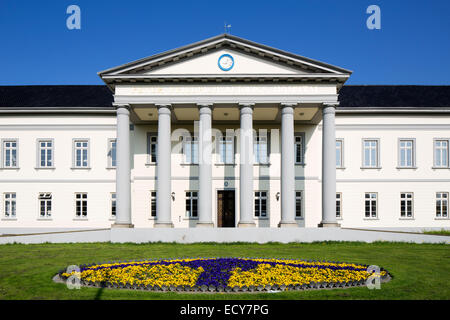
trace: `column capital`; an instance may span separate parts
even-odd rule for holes
[[[157,105],[158,115],[162,115],[165,114],[170,115],[172,109],[170,104],[160,104],[162,105]]]
[[[281,103],[280,104],[281,108],[290,107],[294,108],[295,107],[299,104],[296,102],[283,102]]]
[[[113,106],[117,109],[125,108],[129,110],[130,108],[130,104],[123,104],[123,103],[121,104],[113,103]]]
[[[160,103],[162,104],[155,104],[155,105],[159,111],[160,108],[165,108],[172,109],[172,104],[164,103],[166,104]]]
[[[284,105],[286,106],[283,106],[281,110],[281,114],[294,114],[294,111],[293,106],[288,105]]]
[[[324,107],[336,107],[340,104],[339,103],[338,101],[334,102],[326,102],[322,103]]]
[[[240,114],[243,115],[247,114],[252,115],[253,115],[253,112],[254,104],[248,104],[250,103],[245,104],[241,104],[240,102],[239,106]]]
[[[323,115],[328,114],[332,114],[334,116],[336,112],[335,106],[331,106],[331,105],[329,106],[324,106],[322,110],[322,113]]]
[[[199,114],[210,114],[212,113],[213,105],[212,103],[198,103],[197,105],[199,110]]]
[[[206,107],[213,108],[213,103],[197,103],[198,108]]]
[[[130,109],[125,107],[118,107],[116,110],[117,115],[125,115],[129,116],[130,114]]]
[[[243,102],[239,102],[238,104],[239,108],[241,108],[248,107],[253,109],[255,105],[255,103],[249,103]]]

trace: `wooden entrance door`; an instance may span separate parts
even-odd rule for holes
[[[235,190],[219,190],[217,196],[217,227],[235,227]]]

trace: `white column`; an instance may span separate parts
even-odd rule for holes
[[[154,227],[173,227],[171,216],[171,105],[157,105],[158,111],[158,130],[157,153],[157,190],[156,219]]]
[[[213,227],[214,225],[212,221],[212,180],[211,178],[212,172],[211,164],[212,158],[212,106],[211,104],[208,105],[199,105],[199,135],[198,139],[199,149],[199,199],[198,203],[199,215],[199,220],[196,226],[199,227]]]
[[[240,220],[237,227],[254,227],[255,223],[253,219],[253,203],[254,199],[253,182],[253,104],[241,104],[240,107],[240,202]]]
[[[295,171],[294,138],[294,104],[281,104],[281,119],[281,220],[278,227],[297,227],[298,225],[295,220]]]
[[[133,227],[131,219],[131,193],[130,170],[130,118],[129,105],[119,105],[117,108],[117,128],[116,153],[117,157],[116,176],[116,220],[112,227],[132,228]]]
[[[322,111],[323,117],[322,140],[322,220],[318,227],[340,227],[336,220],[336,149],[335,126],[335,107],[337,103],[332,104],[324,104]]]

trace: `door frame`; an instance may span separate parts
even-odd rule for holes
[[[218,188],[215,188],[215,215],[216,225],[218,229],[218,192],[221,191],[234,191],[234,205],[235,205],[234,209],[235,225],[234,227],[236,228],[238,223],[237,219],[236,210],[237,201],[236,192],[236,188],[232,187],[222,187]]]

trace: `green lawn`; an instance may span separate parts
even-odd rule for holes
[[[450,299],[450,246],[442,244],[414,244],[381,242],[372,244],[344,242],[329,242],[306,244],[282,244],[274,243],[261,245],[255,244],[164,244],[160,243],[148,244],[118,244],[104,243],[76,244],[0,245],[0,299]],[[206,257],[216,256],[294,258],[339,261],[378,265],[387,269],[394,277],[392,281],[381,285],[381,290],[370,290],[365,287],[342,289],[307,291],[295,291],[275,293],[206,294],[189,293],[181,294],[94,288],[82,288],[78,290],[68,290],[65,285],[52,282],[52,277],[61,269],[69,265],[117,260],[123,260],[151,258]]]
[[[425,234],[435,235],[450,236],[450,230],[442,229],[440,230],[426,230],[422,232]]]

